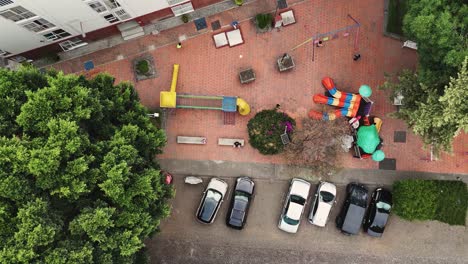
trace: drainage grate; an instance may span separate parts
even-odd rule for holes
[[[379,169],[384,170],[396,170],[396,159],[389,159],[385,158],[383,161],[379,162]]]
[[[394,142],[401,143],[406,143],[406,131],[394,131]]]
[[[205,18],[204,17],[194,20],[195,25],[197,29],[197,31],[207,28],[207,23]]]
[[[224,117],[223,120],[224,125],[235,125],[235,122],[236,112],[223,112]]]
[[[221,28],[221,25],[219,20],[217,20],[213,22],[212,21],[211,26],[213,31],[217,30]]]
[[[287,0],[277,0],[277,5],[278,9],[284,9],[288,7],[288,5],[286,1]]]

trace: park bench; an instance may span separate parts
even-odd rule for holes
[[[412,49],[417,50],[417,43],[409,40],[408,40],[404,42],[402,48],[404,47]]]
[[[218,145],[225,146],[233,146],[235,141],[241,143],[241,146],[244,146],[244,142],[245,143],[243,139],[239,139],[223,138],[219,138],[218,141]]]
[[[206,144],[206,137],[199,137],[181,136],[177,136],[177,143],[182,144]]]

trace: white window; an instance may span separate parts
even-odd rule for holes
[[[120,20],[125,20],[131,18],[131,16],[123,9],[118,10],[114,11],[115,15],[117,15]]]
[[[118,2],[117,0],[104,0],[104,2],[106,5],[107,6],[111,9],[113,9],[117,8],[121,6]]]
[[[70,39],[60,43],[59,44],[64,51],[69,51],[89,44],[78,38],[73,38],[71,39]]]
[[[107,9],[104,5],[99,2],[95,1],[96,2],[91,2],[87,4],[97,12],[100,13],[107,11]]]
[[[0,57],[4,57],[10,55],[11,53],[4,50],[0,49]]]
[[[187,2],[190,0],[167,0],[167,3],[171,6],[177,5],[185,2]]]
[[[5,6],[11,4],[13,4],[13,1],[9,0],[0,0],[0,6]]]
[[[69,36],[71,36],[71,34],[61,29],[60,29],[44,34],[43,36],[49,40],[55,40],[63,38]]]
[[[22,26],[31,31],[35,32],[39,32],[44,30],[47,29],[55,27],[56,26],[45,19],[40,18],[38,19],[37,19],[22,25]]]
[[[109,15],[105,15],[104,18],[110,23],[114,23],[119,21],[119,19],[112,14],[107,14]]]
[[[189,2],[184,4],[172,7],[171,6],[172,12],[173,12],[175,16],[179,16],[190,12],[194,11],[193,7],[191,2]]]
[[[2,16],[7,19],[11,20],[15,22],[19,21],[36,16],[35,14],[20,6],[18,6],[0,12],[0,16]]]

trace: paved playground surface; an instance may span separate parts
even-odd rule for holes
[[[236,115],[235,125],[224,125],[222,112],[214,111],[177,109],[174,115],[170,116],[167,125],[168,142],[160,159],[223,160],[242,162],[273,163],[281,164],[287,162],[280,156],[264,156],[247,144],[241,149],[217,145],[218,138],[248,138],[246,125],[249,119],[259,111],[281,105],[281,109],[298,120],[305,118],[310,109],[323,110],[329,108],[312,103],[312,94],[325,92],[320,82],[324,76],[330,76],[341,91],[356,92],[361,84],[368,84],[373,88],[372,99],[375,103],[371,113],[383,120],[381,135],[384,140],[384,151],[387,157],[396,159],[396,170],[456,173],[468,173],[467,134],[462,134],[455,139],[453,155],[444,155],[437,161],[429,162],[429,151],[422,148],[423,144],[407,127],[404,122],[388,116],[397,109],[390,102],[386,93],[376,88],[384,82],[384,73],[390,73],[406,68],[415,69],[418,57],[414,50],[402,48],[402,42],[383,35],[384,1],[363,0],[345,1],[287,1],[295,14],[297,23],[283,28],[258,35],[250,18],[261,11],[274,11],[274,1],[258,0],[235,9],[207,18],[208,24],[219,19],[224,31],[233,20],[239,20],[244,44],[234,47],[215,48],[212,35],[220,31],[213,32],[210,27],[197,33],[193,22],[155,35],[146,36],[112,48],[60,63],[53,66],[66,72],[81,72],[84,61],[91,59],[96,63],[96,71],[106,71],[115,76],[117,82],[124,81],[134,82],[142,103],[151,109],[159,106],[159,93],[170,89],[173,63],[181,64],[176,92],[205,95],[238,96],[246,100],[252,108],[252,113],[247,116]],[[350,14],[361,23],[357,46],[362,57],[357,63],[352,58],[356,44],[355,31],[346,37],[341,33],[334,39],[325,42],[323,47],[315,48],[309,43],[291,52],[292,48],[314,35],[331,31],[354,24],[346,15]],[[135,83],[131,66],[132,60],[147,52],[153,55],[159,77]],[[346,168],[378,168],[379,164],[370,160],[353,159],[351,153],[343,153],[340,158]],[[291,71],[279,73],[276,67],[276,59],[287,51],[293,56],[297,68]],[[207,138],[207,145],[181,145],[176,143],[176,136],[202,136]],[[240,84],[238,71],[251,67],[255,71],[256,81],[245,85]],[[394,143],[394,131],[407,131],[406,143]],[[188,36],[181,49],[176,49],[177,39],[182,33]]]

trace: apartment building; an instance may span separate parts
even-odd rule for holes
[[[189,13],[196,9],[220,1],[218,0],[0,0],[0,58],[6,58],[13,61],[20,62],[39,56],[46,51],[69,51],[87,45],[91,41],[121,32],[117,26],[123,22],[134,21],[139,25],[143,25],[157,19]],[[134,30],[135,34],[142,34],[143,30]]]

